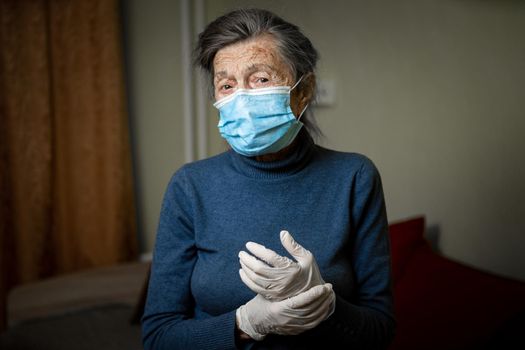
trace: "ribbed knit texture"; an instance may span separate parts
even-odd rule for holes
[[[168,186],[162,207],[152,267],[147,303],[143,320],[143,336],[145,349],[235,349],[235,310],[256,295],[242,283],[238,273],[239,268],[238,253],[248,241],[258,242],[282,255],[288,255],[280,243],[279,231],[287,229],[298,242],[313,253],[325,281],[333,284],[337,297],[335,314],[314,329],[295,336],[270,335],[260,342],[251,342],[248,347],[260,349],[339,348],[365,349],[386,348],[393,335],[394,321],[392,308],[388,227],[380,178],[375,166],[369,159],[359,154],[331,151],[316,145],[304,130],[299,136],[298,146],[286,159],[273,162],[262,162],[229,151],[209,159],[188,164],[175,173]]]

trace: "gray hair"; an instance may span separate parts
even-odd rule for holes
[[[301,31],[297,26],[286,21],[269,11],[261,9],[237,9],[213,20],[199,35],[197,45],[194,51],[194,59],[195,65],[201,68],[211,83],[212,89],[214,72],[213,61],[218,51],[226,46],[264,34],[271,34],[276,40],[278,49],[284,61],[292,71],[296,80],[307,73],[314,73],[319,55],[311,42]],[[310,107],[300,119],[308,130],[314,135],[320,135],[321,133],[313,118]]]

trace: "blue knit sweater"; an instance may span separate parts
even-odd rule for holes
[[[316,146],[304,130],[299,136],[299,147],[283,161],[263,162],[229,151],[211,158],[185,165],[173,175],[166,191],[160,217],[145,311],[142,321],[144,349],[235,349],[235,310],[254,297],[254,293],[243,284],[238,274],[239,267],[238,254],[247,241],[258,242],[282,255],[288,255],[280,243],[279,231],[287,229],[300,244],[313,253],[325,281],[332,283],[336,296],[336,308],[332,316],[313,329],[296,336],[269,335],[264,341],[249,343],[248,347],[263,349],[347,348],[354,349],[385,348],[391,340],[395,323],[392,306],[388,228],[380,176],[370,159],[358,154],[337,152]]]

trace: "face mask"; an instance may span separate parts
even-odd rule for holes
[[[220,112],[218,127],[221,135],[237,153],[247,156],[254,156],[274,153],[290,145],[297,135],[303,125],[299,120],[307,106],[303,110],[297,120],[290,107],[290,92],[301,82],[302,76],[293,87],[282,86],[254,89],[239,89],[232,94],[218,101],[214,105]]]

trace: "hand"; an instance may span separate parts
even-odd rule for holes
[[[262,340],[266,335],[271,333],[283,335],[296,335],[314,327],[330,316],[334,309],[335,305],[335,294],[332,289],[332,285],[328,283],[316,286],[294,297],[282,301],[274,302],[268,300],[259,294],[247,303],[239,308],[236,313],[236,320],[238,328],[256,340]]]
[[[242,281],[254,292],[261,295],[270,300],[281,300],[292,297],[313,287],[325,283],[321,276],[316,262],[311,252],[304,248],[294,240],[288,231],[281,231],[280,236],[281,242],[284,247],[297,261],[279,255],[273,251],[259,244],[252,242],[247,242],[246,247],[254,256],[242,251],[239,254],[241,268],[239,272]]]

